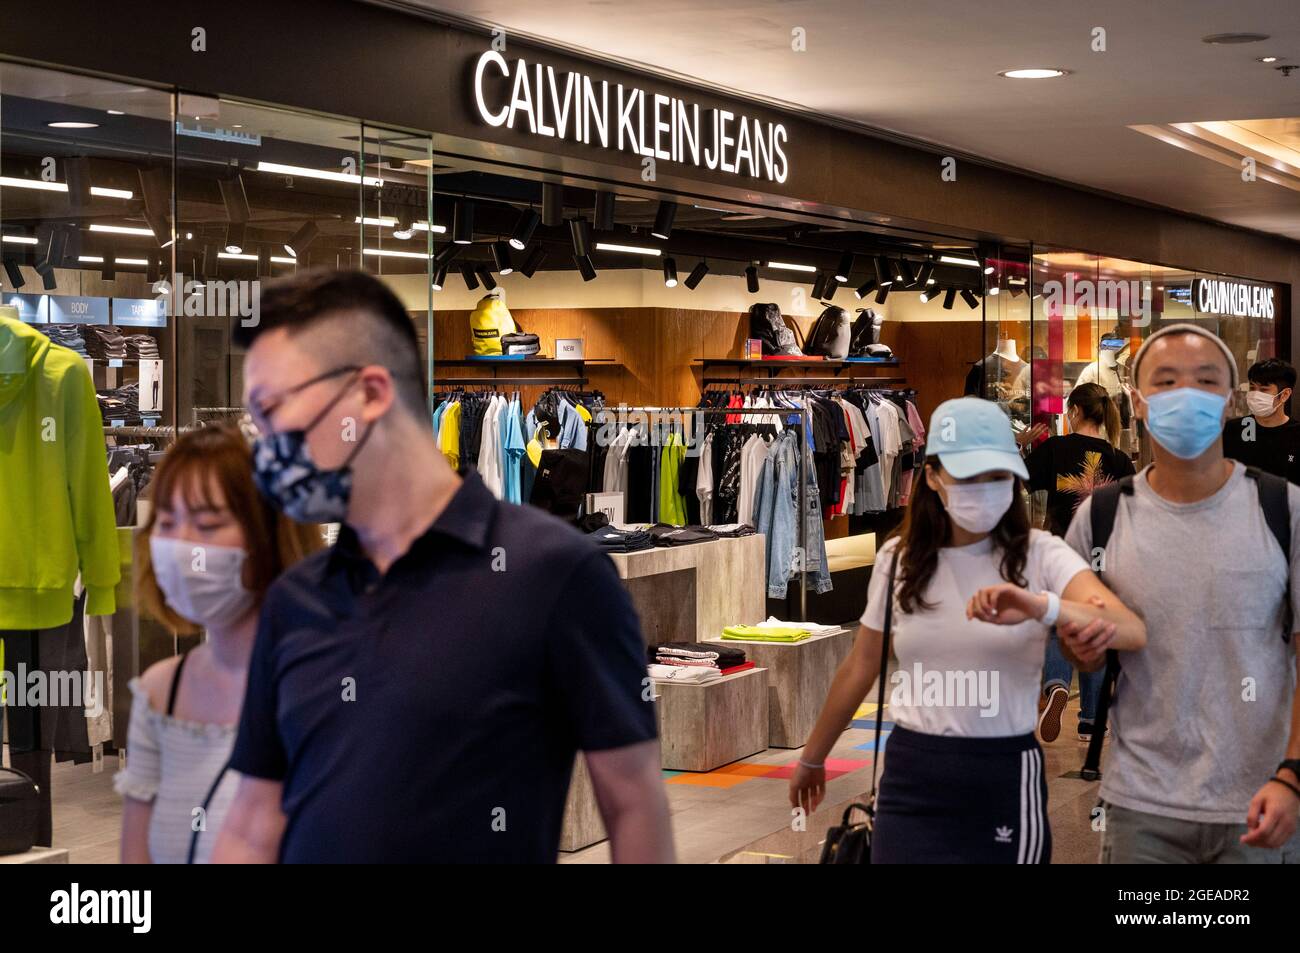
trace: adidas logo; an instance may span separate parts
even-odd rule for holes
[[[1003,826],[996,829],[995,843],[1011,843],[1012,840],[1013,828]]]

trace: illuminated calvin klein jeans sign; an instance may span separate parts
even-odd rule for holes
[[[1228,316],[1266,318],[1274,318],[1274,288],[1218,279],[1197,279],[1192,280],[1191,295],[1196,310],[1201,313]]]
[[[553,67],[527,63],[523,58],[510,63],[497,51],[486,51],[477,58],[474,71],[474,100],[480,118],[491,126],[523,130],[535,135],[556,138],[734,174],[785,183],[791,168],[784,147],[788,137],[784,124],[763,121],[724,109],[701,109],[700,104],[631,86],[594,79],[580,72],[557,72]]]

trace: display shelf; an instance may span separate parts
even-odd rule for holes
[[[493,366],[531,366],[580,367],[586,364],[600,364],[610,366],[622,366],[612,358],[558,359],[539,357],[531,357],[517,358],[491,355],[477,358],[434,359],[434,366],[473,367],[486,365]]]
[[[900,367],[902,362],[896,358],[874,359],[818,360],[813,359],[773,360],[734,358],[697,358],[692,363],[701,368],[705,375],[705,381],[716,380],[707,376],[710,369],[717,368],[749,368],[766,371],[768,379],[775,377],[778,371],[790,369],[804,370],[815,369],[828,370],[838,378],[847,368],[851,373],[855,368]]]
[[[501,384],[517,386],[544,386],[587,385],[588,379],[584,377],[498,377],[482,378],[476,377],[468,378],[434,377],[433,382],[434,389],[446,389],[450,386],[489,386]]]
[[[768,670],[754,668],[699,684],[653,680],[654,689],[659,693],[661,764],[665,770],[707,772],[763,751],[768,747],[769,721]]]

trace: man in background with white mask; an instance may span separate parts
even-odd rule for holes
[[[1282,477],[1293,483],[1300,483],[1300,422],[1290,419],[1286,410],[1297,380],[1295,368],[1288,362],[1277,358],[1270,358],[1252,365],[1248,372],[1249,389],[1246,398],[1249,415],[1230,419],[1224,429],[1224,456]]]
[[[1235,359],[1220,338],[1200,327],[1177,323],[1152,334],[1133,359],[1134,408],[1153,440],[1154,463],[1112,490],[1098,489],[1078,510],[1066,538],[1122,600],[1145,619],[1148,639],[1143,652],[1119,652],[1120,673],[1111,711],[1115,737],[1100,787],[1105,810],[1100,860],[1113,863],[1278,863],[1295,828],[1300,801],[1300,714],[1295,695],[1296,660],[1289,607],[1300,587],[1300,491],[1224,458],[1221,434],[1229,395],[1238,383]],[[1289,540],[1290,566],[1267,520],[1263,501],[1272,498],[1290,512],[1279,531]],[[1074,652],[1071,622],[1058,626],[1066,651],[1082,669],[1101,666],[1102,652]],[[1110,498],[1115,502],[1107,546],[1098,554],[1093,544],[1107,529],[1092,513],[1106,514]]]

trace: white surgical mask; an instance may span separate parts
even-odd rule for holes
[[[1268,417],[1273,413],[1277,402],[1277,397],[1261,391],[1251,391],[1246,394],[1246,402],[1251,414],[1256,417]]]
[[[150,549],[154,575],[169,607],[182,617],[205,628],[231,624],[242,618],[254,605],[254,595],[243,585],[242,572],[246,554],[242,548],[205,544],[154,535],[150,536]]]
[[[959,526],[971,533],[989,533],[996,527],[1010,507],[1014,499],[1014,479],[1009,478],[990,482],[945,484],[946,498],[945,507],[951,519]]]

